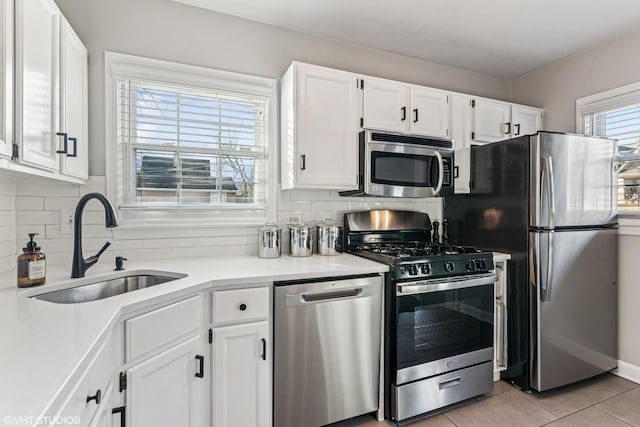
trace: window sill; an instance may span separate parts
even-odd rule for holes
[[[631,213],[619,214],[618,220],[619,226],[618,235],[629,235],[640,236],[640,212],[635,213]]]

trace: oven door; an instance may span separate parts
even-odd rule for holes
[[[396,284],[396,333],[395,342],[396,376],[395,381],[396,385],[493,360],[494,286],[496,276],[490,273],[461,277],[437,279],[418,282],[405,282]]]
[[[433,197],[453,194],[452,176],[453,164],[453,154],[451,150],[434,147],[400,143],[370,142],[366,143],[364,187],[365,193],[369,195],[393,197]]]

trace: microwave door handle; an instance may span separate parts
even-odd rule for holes
[[[444,178],[444,162],[442,156],[438,151],[434,151],[435,157],[437,158],[439,170],[438,175],[438,182],[437,186],[435,190],[433,190],[433,196],[437,196],[439,193],[442,187]]]

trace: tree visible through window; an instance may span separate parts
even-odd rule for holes
[[[153,207],[208,208],[258,207],[265,205],[265,118],[268,100],[241,94],[204,90],[126,79],[118,79],[118,111],[121,175],[119,183],[123,207]]]
[[[640,107],[639,103],[617,108],[612,108],[583,115],[585,134],[603,136],[618,140],[619,156],[620,163],[618,171],[618,209],[623,210],[640,210]]]

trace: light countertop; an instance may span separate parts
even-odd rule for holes
[[[0,275],[0,426],[8,416],[25,417],[51,416],[49,407],[54,403],[61,390],[66,390],[67,383],[77,381],[76,374],[87,366],[88,361],[117,322],[129,313],[166,302],[207,289],[249,286],[277,281],[388,272],[385,265],[347,254],[329,257],[317,256],[298,258],[284,256],[277,259],[262,259],[249,256],[131,262],[126,263],[126,270],[154,270],[187,274],[187,277],[125,294],[90,302],[75,304],[58,304],[33,299],[29,296],[94,281],[97,277],[113,273],[113,266],[103,260],[88,271],[86,279],[69,279],[70,266],[47,269],[47,283],[40,287],[18,290],[14,271]]]

